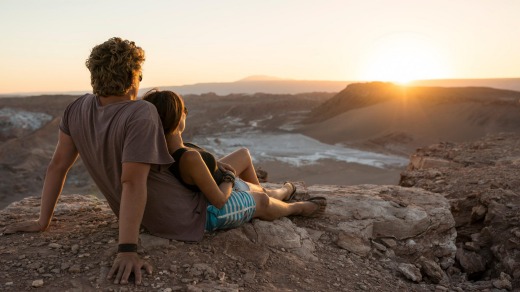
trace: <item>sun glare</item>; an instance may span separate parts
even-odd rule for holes
[[[446,66],[435,47],[425,38],[419,35],[407,33],[393,35],[379,39],[366,54],[362,64],[362,75],[364,80],[376,81],[389,81],[404,84],[414,80],[440,78],[446,76],[448,72]]]

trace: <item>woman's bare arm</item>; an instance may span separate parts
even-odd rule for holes
[[[198,151],[187,151],[182,157],[180,163],[180,168],[183,179],[186,183],[196,185],[206,197],[211,204],[218,208],[222,208],[229,198],[232,190],[232,184],[228,182],[224,182],[219,185],[217,185]]]

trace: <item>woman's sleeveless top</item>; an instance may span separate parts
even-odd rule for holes
[[[200,192],[200,189],[195,185],[189,184],[185,182],[182,178],[180,170],[180,160],[183,154],[189,150],[195,150],[199,152],[203,160],[204,161],[217,185],[221,185],[219,184],[222,183],[223,175],[222,171],[218,168],[217,161],[214,155],[213,155],[204,149],[194,144],[190,143],[184,143],[188,147],[180,148],[171,154],[175,161],[169,168],[170,172],[186,187],[191,190],[196,192]]]

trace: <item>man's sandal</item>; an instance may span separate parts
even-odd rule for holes
[[[303,201],[308,202],[310,202],[315,204],[318,205],[318,208],[313,212],[307,216],[305,217],[318,217],[324,214],[327,204],[327,200],[325,197],[321,197],[320,196],[316,197],[312,197]]]
[[[292,191],[288,198],[283,200],[284,201],[293,201],[295,198],[297,188],[296,187],[292,182],[287,181],[283,184],[285,187],[285,184],[289,184],[291,186],[292,190]]]

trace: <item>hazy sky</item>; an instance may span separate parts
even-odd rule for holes
[[[193,1],[27,0],[0,0],[0,6],[0,93],[16,92],[90,90],[89,73],[84,64],[92,47],[114,36],[133,40],[146,51],[146,59],[142,87],[235,81],[251,75],[269,75],[283,78],[313,80],[378,80],[403,81],[413,79],[456,78],[520,77],[520,0],[438,0],[434,1],[402,0],[334,0],[273,0],[251,1],[243,0]]]

